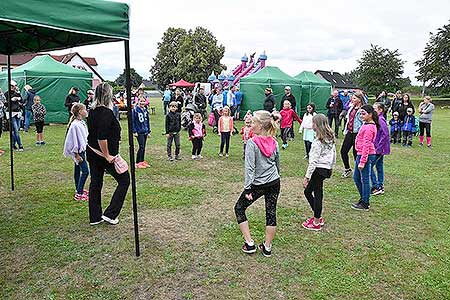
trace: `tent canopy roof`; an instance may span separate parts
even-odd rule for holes
[[[18,76],[25,73],[30,76],[36,75],[47,76],[68,76],[73,77],[92,78],[92,74],[86,71],[77,69],[62,63],[56,61],[49,55],[43,55],[41,56],[37,56],[30,61],[12,70],[13,77]],[[0,77],[7,77],[7,72],[5,71],[0,74]]]
[[[271,66],[267,66],[254,74],[245,77],[240,80],[240,83],[257,82],[270,85],[272,82],[280,84],[297,84],[301,85],[301,80],[295,78],[290,76],[282,71],[277,67]]]
[[[193,87],[196,85],[192,83],[190,83],[182,79],[177,82],[170,84],[170,86],[183,87]]]
[[[312,72],[308,71],[303,71],[294,77],[302,81],[302,83],[311,83],[317,85],[327,86],[331,87],[331,83],[319,77]]]
[[[127,4],[118,2],[98,0],[48,0],[44,2],[40,0],[3,0],[0,7],[0,54],[12,54],[56,50],[91,44],[124,40],[129,40],[129,8]]]

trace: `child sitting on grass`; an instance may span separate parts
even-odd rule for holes
[[[306,220],[302,225],[305,229],[317,231],[321,230],[324,223],[322,216],[323,184],[324,179],[331,177],[332,170],[336,163],[336,156],[335,135],[333,131],[329,126],[327,117],[321,113],[312,117],[312,127],[315,133],[316,137],[312,143],[309,158],[309,163],[306,174],[303,180],[304,194],[310,205],[314,215],[313,217]]]
[[[219,156],[222,157],[223,155],[224,145],[225,147],[225,157],[229,158],[229,150],[230,138],[233,134],[234,127],[233,123],[233,119],[230,115],[230,108],[227,106],[225,106],[222,111],[222,115],[219,119],[218,124],[218,133],[221,137],[220,149]]]
[[[188,129],[189,139],[191,140],[193,148],[192,149],[192,158],[193,160],[200,159],[202,158],[201,153],[201,152],[203,145],[203,141],[206,136],[206,130],[205,126],[202,121],[202,115],[199,113],[195,113],[193,117],[193,122],[189,125],[187,129]]]
[[[149,167],[148,161],[147,163],[144,158],[145,154],[145,150],[147,139],[151,131],[148,110],[146,106],[147,100],[143,97],[141,97],[137,106],[133,109],[132,114],[133,134],[136,136],[139,146],[136,157],[136,168],[140,169],[144,169]]]
[[[252,117],[246,115],[244,122],[245,122],[245,126],[242,127],[240,131],[241,136],[242,134],[243,150],[243,159],[245,159],[245,152],[247,143],[249,139],[253,137],[253,132],[251,128],[252,122]]]
[[[297,120],[301,126],[302,121],[291,107],[291,103],[287,100],[286,99],[283,103],[283,108],[280,112],[281,118],[281,135],[283,143],[282,148],[282,149],[286,149],[288,147],[287,138],[289,134],[289,133],[292,129],[293,119]]]
[[[276,229],[276,207],[280,189],[279,160],[279,152],[277,143],[274,137],[278,126],[276,120],[280,118],[280,115],[261,110],[254,113],[252,120],[252,130],[255,136],[248,141],[245,156],[245,177],[244,190],[240,196],[234,208],[238,224],[245,240],[242,251],[249,254],[256,252],[256,246],[251,236],[245,210],[259,198],[264,196],[266,213],[266,234],[265,241],[258,246],[264,256],[271,257],[272,242]]]
[[[85,183],[89,174],[88,166],[86,160],[86,152],[88,132],[87,127],[84,121],[88,114],[85,105],[81,103],[75,103],[71,109],[71,117],[68,125],[68,129],[64,146],[64,154],[66,157],[70,156],[74,161],[74,178],[76,191],[74,196],[74,200],[79,201],[89,201],[88,192],[84,188]]]
[[[41,103],[41,99],[40,96],[36,95],[35,97],[34,95],[34,103],[31,108],[32,109],[33,117],[36,128],[36,145],[45,145],[45,143],[43,135],[43,131],[46,112],[46,110],[45,106]]]

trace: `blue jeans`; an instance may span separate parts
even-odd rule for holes
[[[376,157],[373,163],[371,173],[371,177],[372,187],[374,187],[378,189],[382,188],[384,183],[384,155],[376,155]],[[377,173],[376,175],[374,171],[373,170],[374,165],[375,166]]]
[[[84,186],[89,174],[88,164],[87,164],[85,152],[83,152],[79,154],[83,159],[83,161],[77,165],[78,164],[75,164],[74,171],[74,176],[76,192],[79,194],[83,194],[83,192]]]
[[[30,110],[25,110],[25,114],[24,127],[24,131],[28,131],[30,126],[32,115],[32,111]]]
[[[364,166],[365,167],[361,170],[358,169],[359,162],[360,164],[361,155],[357,155],[355,165],[353,176],[354,181],[360,195],[360,199],[367,204],[369,204],[370,192],[371,194],[370,185],[370,178],[371,174],[372,166],[376,158],[376,155],[369,155],[367,161]]]
[[[164,101],[163,102],[163,107],[164,115],[167,115],[167,112],[168,106],[170,102]]]
[[[22,119],[16,116],[15,116],[13,117],[12,118],[12,125],[13,129],[12,134],[13,139],[12,140],[12,144],[13,148],[16,144],[20,147],[22,147],[21,139],[20,138],[19,131],[21,120]]]

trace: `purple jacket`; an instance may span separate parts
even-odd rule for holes
[[[376,154],[383,155],[389,155],[390,153],[390,139],[388,126],[385,118],[384,115],[380,115],[379,118],[380,128],[378,129],[376,137],[374,143]]]

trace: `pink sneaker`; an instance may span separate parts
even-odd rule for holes
[[[83,195],[89,195],[89,191],[85,189],[83,191]]]
[[[314,224],[314,222],[308,222],[306,221],[302,224],[303,228],[310,230],[316,231],[320,231],[321,229],[321,225],[319,224]]]
[[[143,161],[142,164],[142,166],[143,164],[146,168],[150,166],[148,162],[147,161]]]
[[[321,216],[321,218],[319,218],[319,224],[322,226],[324,226],[325,222],[324,224],[324,220]],[[308,219],[304,222],[307,223],[313,223],[314,219],[314,217]]]
[[[83,201],[84,196],[85,195],[76,193],[74,196],[74,200],[77,201]]]

